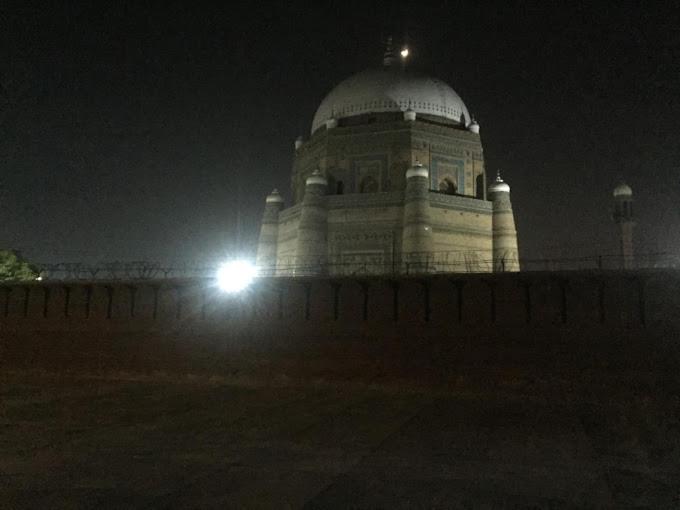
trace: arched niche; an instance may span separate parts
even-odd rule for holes
[[[379,191],[379,186],[377,180],[371,176],[366,176],[361,180],[359,188],[359,193],[375,193]]]
[[[438,187],[438,191],[445,194],[451,195],[455,195],[458,189],[456,183],[451,179],[447,177],[441,180]]]

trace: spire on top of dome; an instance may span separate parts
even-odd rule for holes
[[[392,36],[388,36],[386,43],[386,47],[383,60],[383,65],[387,67],[393,65],[396,59],[393,50],[392,40]]]

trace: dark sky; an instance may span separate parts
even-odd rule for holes
[[[210,7],[203,3],[43,2],[34,7],[20,2],[0,5],[0,247],[20,249],[28,259],[45,262],[117,260],[208,261],[239,251],[252,254],[265,195],[275,186],[287,194],[294,138],[308,134],[315,109],[332,87],[347,76],[381,62],[385,34],[408,35],[415,65],[450,83],[480,122],[488,174],[500,168],[510,184],[522,255],[530,258],[575,256],[616,251],[614,227],[610,218],[612,188],[623,178],[633,187],[636,199],[638,250],[680,252],[680,16],[672,4],[614,2],[606,9],[589,2],[537,3],[433,2],[387,7],[372,2],[263,5],[258,2]]]

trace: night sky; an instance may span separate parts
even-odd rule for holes
[[[308,135],[315,108],[335,84],[354,73],[381,63],[385,35],[408,39],[414,65],[451,84],[480,123],[489,177],[499,168],[511,186],[521,253],[524,258],[565,257],[616,252],[615,229],[611,219],[611,190],[622,178],[635,190],[638,251],[680,253],[680,17],[676,8],[660,9],[656,2],[641,5],[616,2],[606,9],[587,3],[503,3],[501,8],[482,2],[417,2],[389,8],[370,2],[263,6],[256,2],[208,7],[200,3],[92,2],[45,2],[33,7],[20,2],[0,8],[0,247],[18,249],[30,260],[42,262],[136,260],[167,261],[211,261],[234,253],[253,254],[265,196],[276,186],[288,197],[294,138]]]

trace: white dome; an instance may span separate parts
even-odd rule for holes
[[[406,178],[409,179],[413,177],[421,177],[428,178],[429,172],[427,168],[420,163],[416,163],[406,171]]]
[[[503,192],[510,193],[510,187],[501,177],[499,171],[495,180],[488,188],[488,193],[494,193]]]
[[[266,201],[266,203],[283,203],[284,201],[277,189],[274,189],[271,194],[267,196]]]
[[[613,194],[614,197],[623,196],[632,196],[632,190],[627,184],[623,183],[621,183],[614,189]]]
[[[445,118],[468,125],[470,121],[470,115],[460,96],[448,85],[440,80],[408,70],[403,69],[397,65],[390,65],[363,71],[345,80],[338,85],[324,98],[316,112],[312,126],[312,133],[324,125],[329,118],[339,119],[367,113],[384,112],[403,112],[410,108],[418,114],[426,114]]]
[[[317,168],[306,180],[306,186],[313,185],[320,185],[327,186],[328,182],[327,180],[321,173]]]

